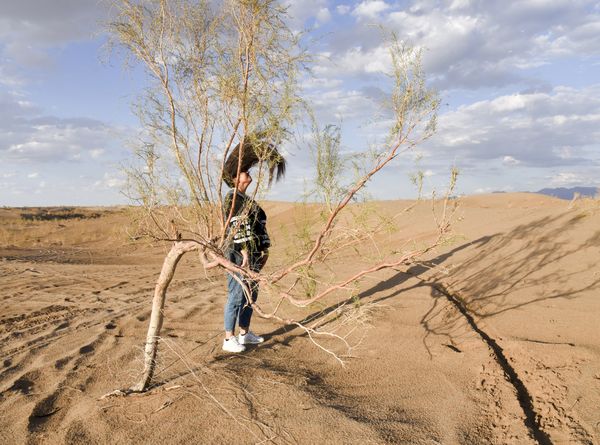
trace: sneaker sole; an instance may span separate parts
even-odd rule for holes
[[[264,342],[264,340],[260,341],[253,342],[249,341],[246,341],[242,343],[240,340],[240,343],[241,345],[256,344],[260,344]]]
[[[245,351],[245,348],[240,350],[237,350],[233,351],[228,349],[222,348],[223,351],[231,353],[240,353]]]

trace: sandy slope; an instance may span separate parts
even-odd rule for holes
[[[452,243],[430,255],[428,264],[383,274],[364,282],[354,303],[370,322],[356,331],[363,340],[343,366],[314,346],[301,330],[257,318],[254,329],[266,335],[268,341],[242,355],[227,355],[220,350],[224,284],[220,274],[205,275],[191,257],[184,260],[170,290],[156,388],[143,395],[97,400],[106,392],[132,383],[141,369],[140,350],[146,332],[150,298],[164,249],[127,245],[121,230],[127,217],[122,211],[104,211],[101,218],[21,223],[16,210],[1,210],[0,278],[2,283],[0,319],[0,443],[266,443],[344,443],[471,444],[600,443],[600,298],[600,249],[600,208],[597,202],[569,203],[537,195],[511,194],[463,199]],[[429,207],[423,204],[407,215],[386,242],[396,243],[431,231]],[[274,240],[290,223],[295,208],[287,204],[267,204]],[[358,260],[348,257],[335,260],[338,270],[352,272]],[[406,203],[388,202],[377,204],[380,211],[394,213]],[[314,308],[296,315],[308,316]]]

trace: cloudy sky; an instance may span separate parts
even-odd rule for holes
[[[386,118],[381,112],[381,98],[385,93],[380,74],[388,70],[388,59],[377,24],[394,31],[405,41],[424,50],[424,66],[432,86],[439,91],[442,101],[437,134],[411,154],[398,159],[369,187],[373,197],[389,199],[415,196],[415,191],[407,177],[418,168],[426,173],[426,189],[442,188],[452,165],[461,170],[458,192],[467,194],[497,191],[534,191],[544,187],[600,186],[600,2],[585,0],[368,0],[362,1],[288,0],[293,28],[310,30],[318,56],[312,77],[303,80],[306,95],[312,99],[321,121],[342,124],[344,150],[361,150],[385,132]],[[0,3],[0,205],[108,205],[128,202],[119,191],[124,183],[118,167],[131,156],[125,140],[137,131],[137,123],[128,106],[144,86],[139,70],[123,71],[120,62],[106,57],[103,50],[104,37],[100,24],[109,14],[99,0],[19,0]],[[309,158],[303,150],[290,150],[293,167],[271,198],[297,199],[310,172]]]

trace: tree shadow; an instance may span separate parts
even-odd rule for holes
[[[345,299],[311,313],[298,322],[304,325],[312,323],[324,318],[338,310],[344,306],[356,303],[369,298],[377,294],[391,290],[392,292],[372,300],[373,303],[377,303],[394,298],[398,295],[411,289],[428,286],[426,282],[418,282],[409,287],[401,287],[405,282],[430,270],[443,263],[454,254],[479,242],[485,241],[488,237],[484,237],[479,240],[461,245],[431,260],[421,262],[410,267],[405,271],[399,272],[389,278],[382,281],[351,298]],[[298,337],[304,337],[308,335],[296,325],[286,325],[267,333],[263,334],[266,340],[286,334],[285,338],[276,343],[288,346]],[[271,348],[276,344],[268,344],[260,347],[268,349]],[[329,322],[325,322],[319,326],[325,326]]]
[[[434,258],[412,266],[380,282],[350,299],[346,299],[314,312],[303,318],[299,323],[308,324],[324,318],[344,306],[384,293],[371,301],[376,303],[391,299],[411,289],[428,286],[433,301],[421,319],[421,324],[425,330],[423,341],[428,350],[427,341],[431,335],[446,337],[450,348],[456,348],[456,339],[464,329],[464,317],[459,313],[449,316],[446,310],[448,297],[439,288],[445,289],[452,293],[474,319],[479,320],[546,301],[558,299],[575,299],[584,292],[600,288],[600,276],[584,285],[577,276],[593,269],[594,264],[577,263],[577,258],[585,248],[600,246],[600,229],[580,243],[573,241],[569,236],[585,218],[569,213],[539,219],[516,227],[509,231],[486,236],[460,245]],[[296,326],[284,326],[264,335],[267,340],[287,333],[281,343],[288,346],[295,338],[307,335]],[[448,274],[436,273],[436,267],[442,265],[460,252],[460,259],[452,265]],[[579,265],[572,270],[557,272],[560,262],[570,257]],[[416,277],[419,281],[409,287],[401,287],[405,282]],[[530,295],[523,298],[523,291],[531,291]],[[518,300],[511,295],[519,291]],[[263,345],[268,348],[274,345]]]
[[[564,214],[556,216],[542,218],[527,224],[521,225],[508,232],[482,238],[472,243],[472,247],[452,268],[448,276],[444,277],[439,273],[428,279],[427,283],[431,288],[432,305],[422,318],[421,323],[426,332],[424,343],[430,335],[445,336],[452,345],[464,325],[464,315],[458,312],[450,316],[444,310],[450,293],[455,302],[477,322],[503,314],[547,301],[561,299],[574,300],[584,293],[600,287],[600,277],[585,281],[581,278],[596,268],[595,264],[585,262],[585,248],[600,246],[600,230],[585,238],[585,234],[579,226],[584,220],[580,215]],[[583,238],[578,243],[577,238]]]

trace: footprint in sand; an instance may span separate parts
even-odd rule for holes
[[[69,356],[62,358],[57,360],[54,365],[55,367],[55,369],[61,369],[73,358]]]
[[[69,322],[65,322],[56,327],[54,331],[56,331],[67,328],[70,324]]]
[[[80,348],[79,352],[81,353],[79,354],[85,354],[90,353],[94,351],[94,346],[93,344],[89,344]]]
[[[61,407],[56,406],[59,395],[58,391],[45,398],[35,405],[29,418],[28,428],[30,432],[35,432],[43,428],[44,425],[52,415],[60,411]]]
[[[26,395],[30,394],[34,386],[34,382],[23,376],[15,381],[9,389],[9,391],[21,392],[22,394]]]
[[[136,316],[136,318],[137,320],[142,322],[147,320],[150,314],[150,312],[148,311],[146,312],[145,312]]]

